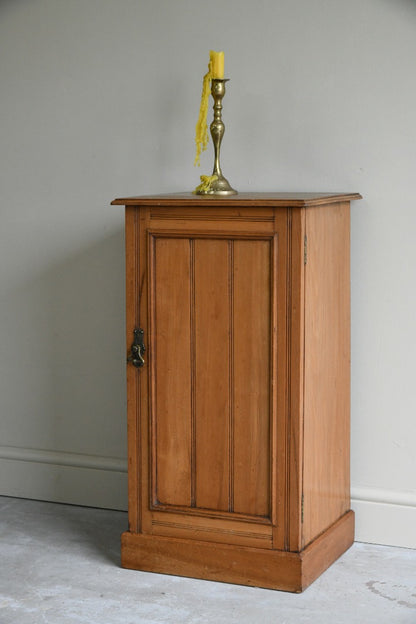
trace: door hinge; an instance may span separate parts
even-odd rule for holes
[[[307,236],[305,233],[304,238],[304,265],[308,264],[307,263]]]
[[[304,521],[304,496],[302,493],[301,502],[301,523],[305,522]]]

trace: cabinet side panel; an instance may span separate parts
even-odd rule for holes
[[[230,428],[229,424],[230,414],[230,281],[231,243],[226,240],[201,240],[194,240],[195,250],[195,292],[194,296],[195,314],[195,406],[196,506],[219,510],[230,510]]]
[[[128,505],[129,529],[137,533],[140,529],[140,509],[139,466],[141,458],[140,453],[140,421],[139,417],[140,403],[140,381],[136,369],[130,365],[127,369],[127,405],[128,459]],[[135,327],[138,327],[139,321],[138,291],[139,277],[139,209],[131,206],[125,208],[125,240],[126,262],[126,344],[127,356],[130,355],[130,349],[134,336],[133,332]]]
[[[350,503],[349,459],[350,377],[350,270],[349,202],[312,208],[306,214],[307,260],[305,271],[305,366],[304,399],[303,542],[304,546],[333,523],[349,509]]]
[[[234,241],[234,286],[233,290],[234,346],[233,352],[234,370],[234,448],[233,452],[234,468],[234,511],[253,515],[270,516],[270,406],[271,298],[271,241]]]
[[[156,498],[159,503],[190,506],[191,502],[191,353],[190,325],[191,257],[190,240],[184,239],[156,238],[153,245],[153,261],[152,292],[154,323],[158,335],[154,336],[155,349],[152,373],[154,400],[154,412],[152,420],[153,473],[156,484]]]
[[[285,547],[292,551],[299,551],[302,546],[302,490],[303,468],[303,418],[304,410],[303,406],[304,392],[304,307],[305,281],[305,230],[306,208],[293,208],[290,212],[290,219],[287,254],[289,275],[287,296],[288,306],[288,316],[286,328],[288,361],[287,376],[288,401],[287,406],[287,427],[284,432],[286,464],[286,497],[282,504],[285,511],[286,538]]]

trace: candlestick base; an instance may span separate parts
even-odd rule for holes
[[[196,190],[195,193],[199,195],[219,195],[224,196],[237,194],[236,190],[232,188],[228,181],[224,176],[220,176],[217,180],[211,182],[207,190]]]

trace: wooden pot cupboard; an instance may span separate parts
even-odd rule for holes
[[[129,530],[122,535],[122,566],[129,568],[297,592],[302,591],[353,543],[355,518],[350,508],[349,449],[350,376],[350,246],[349,225],[350,201],[361,198],[359,194],[283,193],[243,193],[227,198],[181,194],[115,199],[113,204],[126,206],[127,337]]]

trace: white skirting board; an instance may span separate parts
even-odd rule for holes
[[[353,486],[351,491],[352,501],[351,505],[356,514],[356,524],[355,537],[356,541],[416,549],[416,492],[409,492],[386,490],[376,488],[358,487]]]
[[[127,510],[127,462],[123,459],[32,449],[27,449],[8,446],[0,446],[0,494],[10,496],[110,509]]]
[[[11,496],[118,510],[127,510],[127,462],[123,459],[32,449],[26,449],[8,446],[0,446],[0,495]],[[356,513],[356,541],[411,548],[416,548],[416,492],[404,492],[352,486],[352,507]]]

